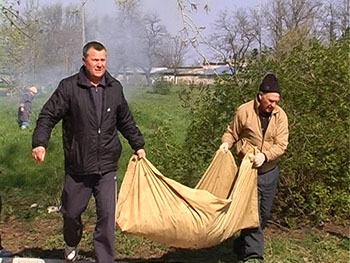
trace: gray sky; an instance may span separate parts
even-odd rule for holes
[[[208,30],[212,24],[213,24],[218,13],[223,10],[233,10],[242,7],[257,7],[257,6],[267,0],[191,0],[198,5],[198,10],[191,15],[192,18],[197,26],[205,26]],[[178,30],[182,28],[182,21],[179,10],[177,6],[177,0],[140,0],[142,10],[148,13],[150,12],[158,15],[166,26],[168,30],[171,34],[175,34]],[[71,3],[81,3],[86,1],[86,15],[96,15],[103,16],[111,14],[116,10],[116,5],[114,0],[39,0],[40,4],[51,4],[55,2],[60,2],[64,4]],[[206,2],[209,4],[210,12],[206,13],[203,8]]]
[[[197,11],[191,13],[190,16],[193,22],[196,27],[205,27],[206,29],[202,31],[202,35],[209,35],[212,27],[220,11],[227,10],[235,10],[239,8],[253,7],[256,8],[266,0],[191,0],[192,2],[197,3]],[[179,30],[183,29],[183,21],[180,10],[178,9],[177,0],[140,0],[142,13],[153,13],[158,15],[170,34],[176,35]],[[102,22],[104,16],[111,16],[116,12],[117,8],[115,0],[39,0],[40,4],[43,5],[52,4],[56,2],[62,3],[64,5],[74,3],[78,5],[85,2],[85,14],[90,22],[92,17],[97,19]],[[199,49],[196,51],[192,50],[185,56],[186,63],[191,63],[202,59],[199,54],[207,54],[207,52]],[[207,2],[209,6],[209,10],[208,14],[204,9],[204,6]]]

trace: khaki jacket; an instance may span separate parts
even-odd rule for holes
[[[241,105],[236,111],[232,120],[228,126],[222,137],[222,142],[227,142],[230,149],[234,144],[236,147],[236,154],[239,156],[239,163],[249,150],[255,149],[265,154],[267,159],[263,165],[259,169],[259,174],[270,170],[276,166],[278,158],[284,154],[287,148],[289,135],[288,124],[288,119],[284,110],[277,105],[271,114],[264,138],[262,133],[261,124],[258,111],[259,103],[257,99],[255,99]]]

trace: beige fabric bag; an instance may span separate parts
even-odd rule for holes
[[[146,159],[138,159],[137,156],[132,156],[129,162],[127,170],[121,186],[117,204],[116,218],[117,224],[122,231],[142,236],[154,241],[162,243],[172,247],[197,249],[214,246],[225,240],[244,228],[258,227],[259,221],[257,207],[257,171],[253,168],[248,156],[245,157],[238,172],[235,162],[231,153],[220,149],[216,153],[210,165],[195,189],[190,188],[164,176]]]

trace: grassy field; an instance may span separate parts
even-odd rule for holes
[[[47,206],[58,206],[61,187],[63,180],[63,164],[60,126],[58,125],[53,132],[49,147],[46,161],[42,164],[36,164],[31,158],[31,133],[35,119],[46,98],[39,96],[34,99],[34,110],[32,116],[32,125],[29,130],[21,131],[18,127],[16,121],[16,111],[19,98],[12,98],[0,97],[0,117],[2,121],[0,128],[0,188],[3,199],[3,208],[0,228],[3,238],[3,245],[14,252],[19,256],[60,258],[64,244],[61,233],[62,223],[60,213],[47,213]],[[349,245],[349,228],[341,229],[341,234],[308,226],[297,229],[286,229],[270,223],[265,232],[266,237],[265,252],[266,262],[275,263],[325,263],[329,262],[344,263],[350,262]],[[168,141],[178,144],[183,143],[186,135],[186,127],[191,121],[188,114],[181,104],[178,98],[179,88],[174,89],[170,95],[153,94],[144,88],[126,88],[126,95],[128,99],[136,120],[146,139],[151,137],[155,130],[165,124],[170,129],[172,134]],[[216,247],[200,250],[179,250],[155,243],[143,238],[122,233],[118,229],[115,234],[116,238],[115,248],[117,260],[124,260],[130,262],[211,262],[215,263],[234,262],[235,256],[232,252],[232,239]],[[85,229],[81,245],[81,256],[88,259],[92,258],[92,233],[95,221],[94,203],[92,199],[87,210],[84,214]],[[123,139],[124,151],[120,162],[119,177],[119,185],[132,152]],[[157,163],[151,150],[147,156],[152,162]],[[146,151],[150,146],[146,144]]]

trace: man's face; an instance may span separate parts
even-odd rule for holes
[[[106,50],[102,50],[100,51],[93,49],[95,48],[90,48],[87,53],[87,56],[82,58],[87,71],[88,78],[93,81],[100,80],[104,74],[106,70],[106,59],[107,53],[106,55]]]
[[[280,94],[278,93],[267,93],[259,92],[259,96],[260,102],[259,110],[264,113],[270,113],[273,111],[280,99]]]

